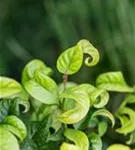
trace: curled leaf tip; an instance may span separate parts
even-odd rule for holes
[[[97,49],[87,40],[85,39],[83,39],[79,41],[78,44],[82,46],[81,47],[83,51],[84,54],[88,54],[90,56],[86,58],[85,61],[85,65],[89,67],[96,65],[99,61],[99,57],[100,59],[99,54],[99,53]]]

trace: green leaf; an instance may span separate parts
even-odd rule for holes
[[[127,85],[127,84],[124,79],[123,74],[120,72],[108,72],[110,73],[106,73],[99,75],[99,76],[96,81],[97,88],[98,87],[104,89],[108,91],[124,92],[133,92],[134,90],[134,89]]]
[[[108,127],[108,123],[105,121],[101,121],[100,123],[99,121],[98,128],[98,133],[101,138],[106,132]]]
[[[58,102],[56,95],[55,95],[42,86],[39,82],[38,84],[35,80],[31,80],[26,83],[25,84],[25,88],[28,93],[34,98],[45,104],[57,104]],[[41,82],[44,82],[44,78]]]
[[[102,141],[99,135],[93,132],[91,134],[90,132],[88,136],[90,143],[90,149],[88,150],[102,150]]]
[[[127,146],[122,144],[112,144],[114,145],[110,145],[107,149],[108,150],[131,150],[130,147]]]
[[[70,48],[62,53],[58,58],[57,63],[57,68],[61,73],[65,74],[65,73],[69,75],[76,73],[80,68],[82,64],[83,60],[83,56],[82,47],[81,49],[80,45],[77,45],[75,46],[71,48]]]
[[[109,95],[107,91],[100,89],[95,88],[93,85],[84,83],[85,84],[82,84],[77,87],[78,89],[78,90],[87,92],[89,96],[91,106],[94,106],[95,108],[99,108],[103,107],[108,103],[109,99]]]
[[[70,144],[63,142],[64,143],[60,146],[60,150],[81,150],[80,147],[76,146],[77,145]]]
[[[57,84],[54,82],[55,81],[46,75],[41,71],[35,71],[35,75],[34,78],[35,76],[35,81],[40,84],[40,85],[51,93],[55,96],[57,97],[58,95],[58,89]]]
[[[67,124],[72,124],[77,122],[84,118],[87,114],[90,106],[90,103],[88,94],[84,91],[79,91],[81,90],[77,87],[73,87],[72,89],[71,87],[69,91],[69,89],[63,93],[62,94],[60,97],[62,102],[64,101],[64,99],[74,100],[76,104],[75,107],[64,112],[59,116],[59,120],[64,123]]]
[[[48,67],[44,64],[45,63],[40,60],[36,59],[35,59],[31,61],[27,64],[26,65],[23,70],[22,75],[22,83],[25,84],[25,82],[29,81],[29,80],[34,78],[34,75],[35,71],[39,70],[40,72],[42,70],[46,76],[47,74],[48,76],[52,74],[52,69]]]
[[[85,60],[85,65],[89,66],[87,67],[93,66],[97,64],[99,60],[99,54],[96,48],[87,40],[83,39],[84,40],[80,40],[75,46],[70,48],[64,52],[60,55],[57,61],[57,68],[61,73],[70,75],[75,73],[79,70],[82,65],[83,61],[83,54],[87,54],[91,57],[87,57]]]
[[[82,47],[83,53],[90,55],[90,56],[85,59],[85,63],[87,67],[88,65],[88,67],[96,65],[99,61],[99,53],[97,49],[87,40],[83,39],[84,40],[81,40],[77,43]]]
[[[96,111],[95,111],[92,116],[92,117],[101,116],[106,117],[111,120],[112,126],[112,128],[115,124],[115,120],[113,116],[108,110],[104,109],[100,109]]]
[[[63,143],[60,150],[73,150],[71,149],[76,150],[88,150],[89,146],[89,142],[87,136],[83,132],[78,130],[72,129],[67,128],[66,130],[65,128],[64,135],[65,137],[71,141],[75,143],[75,145],[67,143]]]
[[[120,108],[116,114],[116,116],[119,120],[120,118],[121,126],[121,127],[117,129],[116,128],[116,132],[120,133],[121,134],[125,134],[125,135],[129,133],[130,133],[135,130],[135,110],[134,112],[131,108],[125,107],[121,107],[123,108]]]
[[[6,129],[14,134],[19,138],[20,138],[20,139],[22,142],[25,138],[27,134],[27,130],[25,125],[24,124],[20,119],[15,116],[8,116],[4,119],[3,124],[2,126]]]
[[[103,107],[108,103],[109,99],[109,95],[107,91],[100,89],[95,89],[90,95],[91,102],[93,106],[93,107],[98,108],[102,108]]]
[[[10,149],[15,150],[20,150],[18,142],[15,136],[7,130],[5,128],[1,127],[0,128],[0,150],[12,150]]]
[[[126,144],[130,145],[135,144],[135,131],[131,133],[130,136],[129,140],[125,142],[127,143]]]
[[[20,84],[16,81],[13,79],[5,77],[0,76],[0,98],[14,97],[19,93],[21,92],[22,88]]]

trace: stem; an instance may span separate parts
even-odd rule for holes
[[[63,78],[64,90],[66,89],[66,85],[68,80],[68,74],[64,73]]]

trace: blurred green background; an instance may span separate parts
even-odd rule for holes
[[[62,51],[76,44],[80,39],[85,38],[91,41],[92,44],[99,49],[101,57],[100,62],[97,66],[90,68],[83,66],[79,73],[78,73],[69,79],[79,82],[93,82],[99,73],[110,71],[122,70],[128,82],[133,85],[135,82],[135,63],[134,65],[135,57],[135,0],[0,0],[0,75],[9,76],[20,80],[21,71],[24,65],[30,60],[36,58],[42,59],[45,63],[54,69],[54,77],[57,81],[61,81],[62,77],[60,73],[58,73],[55,66],[57,58]]]

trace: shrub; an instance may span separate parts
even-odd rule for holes
[[[22,74],[21,83],[19,83],[13,79],[1,76],[0,77],[0,138],[0,150],[12,150],[10,149],[19,150],[54,150],[58,149],[63,150],[100,150],[104,149],[111,150],[132,150],[135,146],[135,100],[134,87],[129,86],[126,82],[122,73],[120,72],[110,72],[101,74],[97,78],[95,86],[88,83],[77,84],[77,83],[69,81],[69,76],[78,72],[84,62],[86,66],[91,67],[95,65],[99,62],[99,54],[97,49],[87,40],[81,40],[74,46],[63,52],[59,57],[57,61],[57,68],[59,72],[63,74],[63,83],[57,84],[51,77],[53,70],[42,62],[41,60],[36,59],[29,62],[23,69]],[[109,112],[107,105],[110,100],[113,104],[111,97],[110,92],[115,92],[124,93],[124,99],[116,109],[115,112]],[[122,139],[118,144],[114,142],[109,134],[115,137],[116,135]],[[84,54],[88,55],[88,57],[84,58]]]

